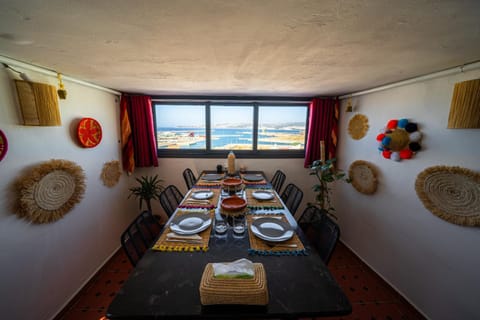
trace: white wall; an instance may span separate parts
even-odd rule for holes
[[[480,243],[480,228],[458,226],[442,220],[425,209],[415,192],[414,185],[417,175],[427,167],[438,165],[459,166],[480,172],[480,129],[446,129],[454,83],[480,77],[480,70],[469,72],[396,88],[353,98],[357,111],[368,117],[370,128],[367,135],[362,140],[354,140],[347,134],[348,122],[355,113],[345,113],[345,102],[342,107],[338,155],[340,168],[348,169],[353,161],[361,159],[373,163],[379,170],[378,191],[373,195],[365,195],[358,192],[349,184],[336,184],[335,202],[340,221],[343,241],[365,261],[427,316],[432,319],[479,319],[480,256],[478,252]],[[421,144],[423,149],[412,159],[399,162],[385,159],[377,152],[376,136],[389,120],[396,118],[407,118],[418,124],[423,136]]]
[[[0,72],[0,128],[7,136],[10,150],[0,164],[0,313],[3,319],[52,319],[71,298],[120,245],[119,235],[137,212],[134,201],[127,200],[129,179],[124,174],[116,186],[109,188],[103,185],[100,176],[104,163],[120,159],[118,118],[119,114],[117,98],[112,94],[65,81],[68,94],[67,100],[59,100],[62,126],[56,127],[32,127],[22,126],[18,111],[16,93],[10,73],[2,68]],[[34,166],[49,159],[64,159],[73,161],[83,168],[86,178],[86,190],[83,200],[60,220],[51,224],[35,225],[14,215],[10,207],[12,197],[9,190],[13,182],[25,168]],[[96,148],[86,149],[79,147],[74,136],[75,128],[73,124],[82,117],[93,117],[99,121],[103,129],[103,139]],[[57,85],[56,79],[22,69],[35,81]]]

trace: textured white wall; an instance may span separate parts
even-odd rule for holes
[[[0,311],[3,319],[51,319],[119,246],[119,235],[136,213],[136,208],[131,200],[127,200],[129,179],[124,174],[116,186],[109,188],[103,185],[100,175],[104,163],[120,159],[119,153],[118,104],[114,95],[80,85],[64,82],[68,93],[67,100],[60,100],[61,127],[29,127],[20,125],[14,85],[9,73],[3,67],[0,71],[0,129],[7,135],[10,150],[0,164]],[[12,183],[24,169],[51,159],[66,159],[75,162],[83,168],[86,176],[86,190],[83,200],[60,220],[50,224],[34,225],[13,215],[10,205],[13,199],[9,190]],[[96,148],[86,149],[79,147],[74,136],[76,120],[83,117],[92,117],[98,120],[103,128],[103,139]],[[25,70],[34,81],[57,85],[56,79]]]
[[[343,241],[375,270],[431,319],[480,319],[478,304],[478,286],[480,282],[480,256],[477,251],[480,240],[480,228],[458,226],[442,220],[425,209],[415,192],[414,185],[417,175],[427,167],[438,165],[459,166],[480,172],[480,129],[446,129],[454,83],[480,77],[480,70],[436,79],[353,98],[353,102],[358,112],[368,117],[370,128],[367,135],[362,140],[354,140],[347,134],[348,122],[354,114],[345,112],[345,102],[342,107],[338,158],[340,167],[347,169],[353,161],[361,159],[373,163],[379,170],[379,182],[377,194],[371,195],[360,194],[349,184],[336,184],[335,202],[340,220]],[[396,118],[407,118],[418,124],[423,136],[421,144],[423,149],[412,159],[399,162],[385,159],[377,152],[376,136],[389,120]]]

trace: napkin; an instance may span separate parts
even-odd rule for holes
[[[243,258],[241,259],[227,263],[212,263],[214,274],[214,278],[231,278],[250,279],[254,277],[254,267],[252,261],[247,259]]]
[[[167,234],[167,239],[171,239],[188,240],[202,240],[202,237],[197,234],[189,235],[180,235],[172,232]]]

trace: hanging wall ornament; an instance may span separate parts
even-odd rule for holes
[[[0,130],[0,161],[4,158],[8,150],[8,142],[6,137],[2,130]]]
[[[409,121],[408,119],[393,119],[388,122],[386,126],[378,136],[376,139],[379,144],[378,149],[382,154],[384,158],[399,161],[403,159],[409,159],[413,157],[413,155],[421,149],[420,141],[422,137],[422,135],[418,128],[417,124]]]
[[[459,167],[439,166],[434,166],[426,169],[418,175],[415,184],[417,195],[427,209],[439,217],[445,220],[455,224],[467,226],[480,226],[480,174],[471,170]]]
[[[372,194],[376,192],[377,188],[377,173],[375,168],[371,163],[362,160],[358,160],[353,162],[350,166],[349,171],[349,177],[351,181],[352,186],[359,192],[366,194]]]
[[[368,122],[368,118],[364,115],[360,114],[357,114],[351,118],[349,122],[348,131],[349,134],[353,139],[358,140],[362,139],[366,134],[369,128]]]
[[[120,163],[119,161],[110,161],[112,162],[105,163],[101,174],[101,178],[105,186],[110,187],[111,187],[115,186],[118,182],[120,178],[121,174],[121,170]]]
[[[102,129],[99,123],[95,119],[91,118],[84,118],[80,120],[77,129],[77,133],[78,139],[81,145],[85,148],[92,148],[98,145],[102,138]]]
[[[15,184],[17,195],[17,200],[15,211],[17,215],[38,224],[50,223],[60,219],[76,205],[82,199],[85,189],[85,177],[82,168],[73,162],[66,160],[55,160],[55,159],[43,163],[27,172],[17,180]]]

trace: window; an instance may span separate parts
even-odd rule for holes
[[[234,150],[237,155],[247,158],[278,157],[303,157],[307,129],[308,103],[272,103],[232,101],[219,103],[212,101],[190,103],[176,102],[158,102],[153,98],[158,153],[158,157],[220,157],[225,156],[227,151]]]

